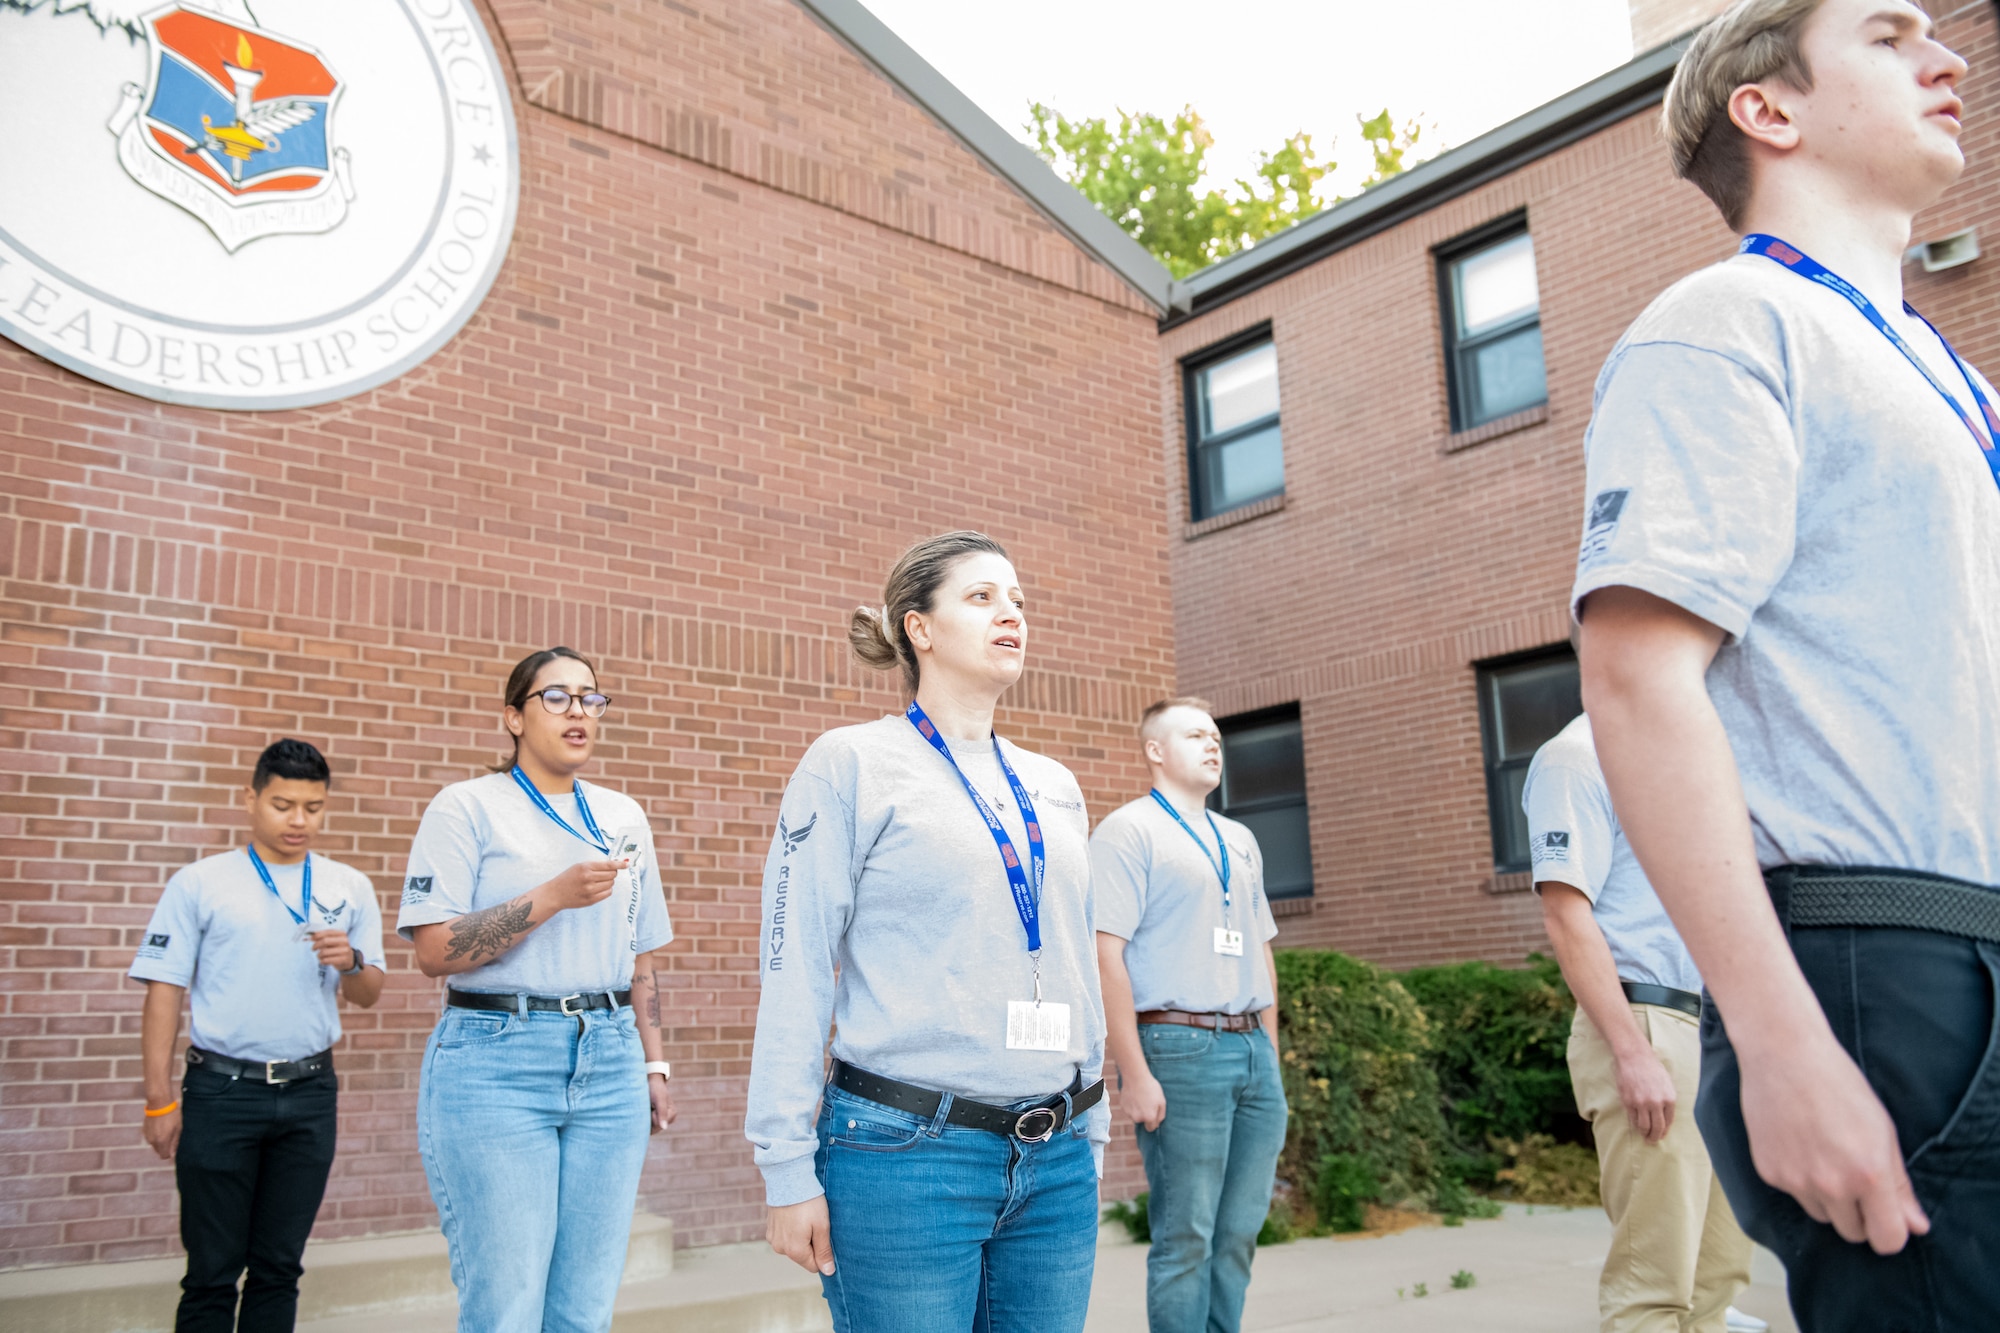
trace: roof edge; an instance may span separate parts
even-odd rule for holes
[[[1445,152],[1356,197],[1339,203],[1250,248],[1173,283],[1162,331],[1214,309],[1323,258],[1421,214],[1660,102],[1692,34],[1662,45],[1456,148]]]
[[[1164,315],[1170,309],[1171,275],[1167,268],[1059,176],[1037,154],[1006,131],[857,0],[796,0],[797,4],[840,41],[906,95],[1023,196],[1066,237],[1113,272]]]

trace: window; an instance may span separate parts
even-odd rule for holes
[[[1497,237],[1489,230],[1440,255],[1453,431],[1464,431],[1547,401],[1533,240],[1516,219]]]
[[[1222,785],[1209,797],[1212,808],[1246,825],[1256,835],[1264,862],[1266,895],[1273,900],[1312,895],[1313,885],[1303,749],[1298,706],[1292,705],[1219,720],[1224,756]]]
[[[1267,330],[1258,330],[1251,345],[1234,344],[1187,368],[1191,476],[1190,485],[1192,516],[1199,521],[1283,492],[1284,474],[1279,422],[1278,360]]]
[[[1495,869],[1502,874],[1531,869],[1528,826],[1521,802],[1529,765],[1539,748],[1583,711],[1578,666],[1573,652],[1566,647],[1528,659],[1480,667],[1478,674]]]

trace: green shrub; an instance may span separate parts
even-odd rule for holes
[[[1519,1141],[1496,1140],[1494,1148],[1510,1159],[1510,1164],[1497,1173],[1498,1179],[1514,1198],[1526,1203],[1568,1206],[1594,1206],[1600,1202],[1600,1171],[1596,1152],[1581,1145],[1557,1142],[1545,1134],[1532,1134]]]
[[[1290,1213],[1284,1208],[1274,1204],[1261,1227],[1256,1244],[1261,1247],[1291,1242],[1296,1236],[1296,1231]]]
[[[1122,1225],[1133,1242],[1140,1244],[1150,1244],[1149,1192],[1142,1192],[1134,1200],[1114,1202],[1106,1209],[1101,1219],[1105,1222]]]
[[[1321,1227],[1339,1233],[1357,1232],[1365,1228],[1367,1204],[1376,1202],[1380,1194],[1380,1183],[1374,1169],[1366,1159],[1354,1154],[1334,1153],[1322,1158],[1315,1181],[1313,1201]]]
[[[1494,1137],[1519,1141],[1537,1133],[1568,1139],[1581,1138],[1566,1060],[1566,1047],[1574,1002],[1554,961],[1536,954],[1527,969],[1504,969],[1482,961],[1417,969],[1401,975],[1401,983],[1420,1004],[1431,1024],[1431,1060],[1441,1092],[1454,1172],[1478,1183],[1490,1183],[1499,1164],[1487,1150]]]
[[[1282,1070],[1290,1109],[1290,1131],[1279,1173],[1289,1180],[1317,1185],[1323,1159],[1340,1154],[1365,1161],[1377,1183],[1377,1197],[1385,1203],[1428,1205],[1440,1181],[1440,1151],[1446,1140],[1436,1073],[1431,1064],[1431,1025],[1413,995],[1384,969],[1335,952],[1286,950],[1276,956],[1281,1005]]]

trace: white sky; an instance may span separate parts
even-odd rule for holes
[[[1211,180],[1246,173],[1257,152],[1274,148],[1296,129],[1311,133],[1321,158],[1337,157],[1336,192],[1351,193],[1368,166],[1353,116],[1391,107],[1399,121],[1413,117],[1436,125],[1440,146],[1459,145],[1631,58],[1627,0],[1060,0],[862,0],[875,14],[1002,125],[1022,138],[1029,103],[1039,100],[1072,117],[1108,115],[1119,109],[1169,114],[1189,102],[1206,118],[1216,141],[1209,158]]]

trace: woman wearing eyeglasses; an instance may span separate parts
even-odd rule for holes
[[[574,650],[558,647],[531,654],[515,667],[505,688],[504,719],[515,753],[491,774],[447,787],[429,804],[412,847],[398,925],[426,976],[449,976],[445,1007],[424,1054],[418,1115],[419,1149],[450,1249],[462,1333],[600,1333],[610,1327],[648,1135],[676,1118],[662,1048],[660,995],[651,952],[672,940],[647,817],[630,797],[582,780],[611,700],[599,690],[593,667]]]
[[[745,1126],[765,1181],[771,1246],[820,1276],[836,1333],[1079,1333],[1088,1303],[1097,1240],[1097,1166],[1108,1131],[1100,1081],[1105,1029],[1096,962],[1084,798],[1064,765],[994,736],[995,706],[1022,674],[1028,635],[1018,576],[1001,545],[977,532],[951,532],[916,545],[890,573],[883,608],[855,612],[849,640],[868,666],[901,669],[912,702],[900,713],[825,733],[808,749],[786,791],[764,874],[761,988]],[[834,1029],[831,1073],[822,1062],[830,1022]]]

